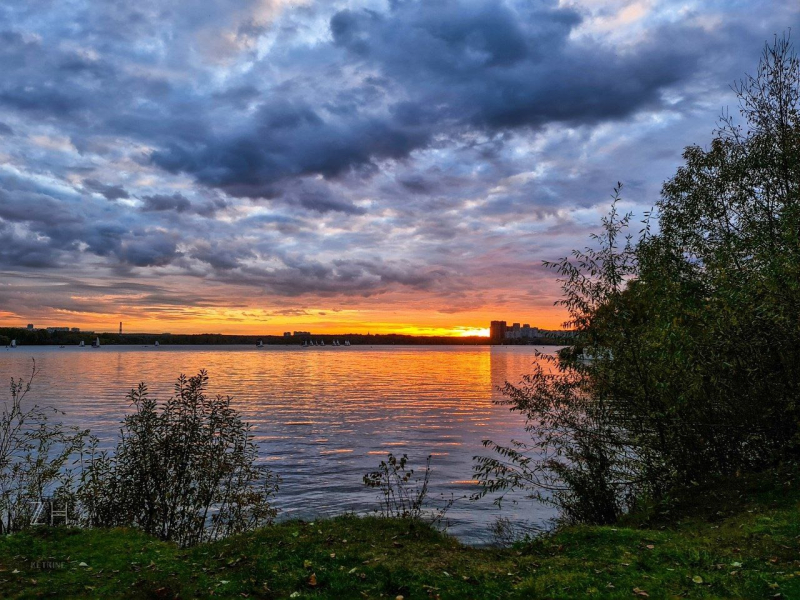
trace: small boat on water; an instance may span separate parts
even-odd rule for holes
[[[80,349],[85,347],[85,344],[83,340],[81,340],[79,344]]]
[[[11,341],[10,347],[12,348],[16,348],[17,346],[16,338]]]
[[[101,344],[100,343],[99,337],[96,337],[96,339],[92,344],[92,348],[100,348]]]
[[[154,344],[155,347],[159,347],[160,345],[159,341],[157,339],[154,343]]]
[[[320,340],[319,345],[321,346],[325,346],[324,340]]]
[[[263,342],[264,341],[260,340],[256,343],[256,347],[259,348],[263,348],[264,346]]]
[[[349,340],[345,340],[344,344],[345,346],[349,346],[351,345]]]

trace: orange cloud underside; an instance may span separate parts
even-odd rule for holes
[[[26,281],[17,306],[0,308],[0,326],[24,326],[32,322],[35,327],[66,326],[101,332],[115,332],[122,320],[124,332],[177,333],[204,333],[276,335],[295,330],[334,334],[355,333],[385,334],[390,333],[435,336],[487,336],[490,321],[499,319],[550,329],[559,329],[566,316],[562,308],[552,305],[559,290],[551,290],[552,285],[540,285],[535,294],[510,288],[452,294],[442,294],[403,290],[394,290],[366,297],[354,295],[284,297],[268,295],[252,288],[204,282],[200,287],[192,279],[176,278],[157,282],[164,291],[159,294],[117,289],[114,281],[100,281],[94,286],[85,284],[80,292],[70,290],[68,286]]]

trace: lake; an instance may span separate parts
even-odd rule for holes
[[[276,502],[282,517],[313,518],[347,512],[367,513],[377,506],[376,491],[365,487],[361,478],[391,452],[408,455],[410,463],[421,470],[428,455],[432,455],[431,499],[435,501],[442,495],[468,496],[478,490],[473,479],[473,456],[487,453],[480,442],[487,438],[500,442],[526,438],[521,417],[492,402],[501,396],[496,387],[507,381],[516,382],[531,369],[537,348],[532,346],[373,346],[328,347],[268,346],[260,350],[252,346],[105,346],[100,349],[50,346],[0,349],[0,380],[29,375],[33,358],[39,370],[29,400],[65,411],[64,422],[93,430],[106,448],[115,445],[121,419],[130,409],[124,395],[141,381],[146,381],[154,398],[165,399],[171,394],[176,376],[207,369],[210,379],[210,392],[233,396],[233,404],[253,426],[261,457],[283,479]],[[501,515],[518,523],[540,524],[554,515],[552,511],[517,494],[499,510],[488,497],[478,501],[458,500],[448,513],[449,531],[467,543],[481,544],[488,541],[488,525]],[[539,351],[554,352],[554,347],[540,347]]]

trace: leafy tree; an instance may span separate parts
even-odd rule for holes
[[[665,185],[656,208],[658,227],[652,228],[649,215],[635,245],[627,232],[629,218],[617,216],[616,200],[593,247],[551,265],[560,275],[570,325],[578,332],[574,345],[540,367],[520,385],[505,385],[506,403],[525,416],[532,441],[503,447],[487,442],[496,454],[478,459],[477,472],[486,493],[523,487],[542,500],[560,506],[564,520],[608,523],[641,501],[661,499],[673,489],[725,473],[761,467],[798,449],[800,425],[800,164],[800,63],[787,36],[765,47],[757,72],[735,85],[744,126],[725,113],[708,150],[694,145],[684,151],[684,163]]]

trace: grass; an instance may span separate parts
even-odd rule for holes
[[[693,491],[666,508],[639,513],[616,527],[572,527],[535,541],[506,549],[470,548],[430,528],[405,522],[348,516],[311,523],[293,521],[197,548],[181,549],[130,530],[88,530],[44,528],[0,538],[0,598],[193,598],[198,597],[249,598],[483,598],[800,598],[800,482],[796,471],[786,469],[746,478],[738,478]]]

